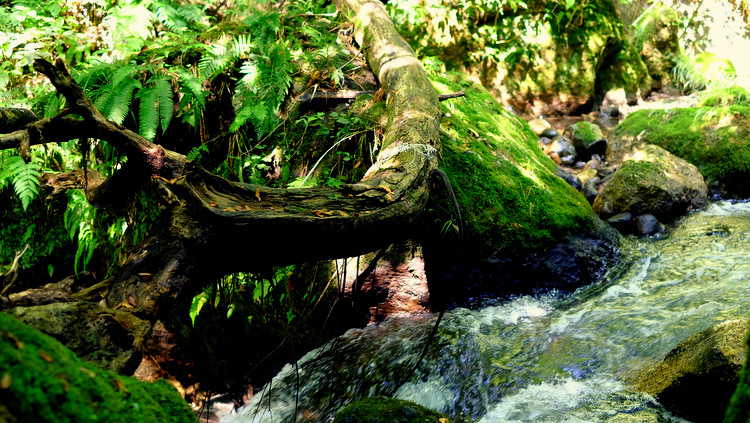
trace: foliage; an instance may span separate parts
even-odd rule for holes
[[[721,58],[711,53],[702,53],[694,57],[690,57],[686,55],[680,55],[675,58],[675,66],[673,71],[675,78],[675,84],[684,92],[707,90],[719,90],[733,86],[737,77],[734,66],[730,60]]]
[[[55,339],[23,324],[7,314],[0,313],[0,327],[4,328],[0,335],[0,379],[2,385],[3,400],[0,404],[0,415],[9,421],[63,422],[85,421],[90,422],[121,422],[140,421],[191,422],[196,421],[195,416],[190,408],[175,389],[165,381],[154,383],[144,382],[98,368],[90,363],[81,360]]]
[[[12,182],[15,193],[21,201],[24,211],[28,208],[32,201],[38,197],[40,192],[40,186],[38,165],[38,159],[34,161],[27,163],[19,156],[13,155],[0,155],[0,190]]]
[[[333,421],[335,423],[373,422],[380,421],[383,416],[387,416],[394,421],[409,423],[449,423],[449,419],[442,414],[426,408],[418,404],[403,400],[380,396],[376,396],[357,401],[349,404],[337,413]]]

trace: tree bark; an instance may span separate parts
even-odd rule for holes
[[[169,205],[155,231],[130,254],[120,273],[112,279],[72,297],[81,302],[95,302],[103,298],[103,305],[119,312],[127,311],[146,321],[156,321],[160,309],[174,305],[180,295],[192,295],[211,278],[239,271],[254,271],[274,266],[359,255],[414,235],[429,194],[429,177],[436,167],[440,148],[439,139],[440,112],[437,93],[408,44],[399,36],[380,2],[375,0],[340,0],[338,6],[354,16],[355,36],[386,94],[388,121],[380,154],[361,181],[338,189],[318,188],[285,190],[232,182],[216,176],[189,162],[186,157],[153,144],[137,134],[103,118],[70,75],[61,60],[53,64],[43,60],[34,62],[34,68],[48,77],[59,92],[66,97],[68,107],[57,116],[28,123],[22,128],[0,136],[0,149],[87,137],[106,140],[128,157],[128,166],[106,179],[94,175],[86,189],[88,202],[100,207],[112,206],[118,198],[131,195],[143,184],[152,184]],[[47,179],[60,189],[82,186],[78,173]],[[132,348],[140,348],[138,336]],[[70,115],[80,115],[83,120],[75,120]]]

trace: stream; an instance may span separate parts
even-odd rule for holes
[[[625,239],[623,264],[610,272],[602,283],[584,287],[569,295],[551,293],[539,296],[523,296],[475,310],[459,308],[446,312],[432,346],[418,369],[413,369],[437,316],[392,318],[380,324],[351,330],[285,368],[247,405],[222,422],[329,422],[335,412],[348,402],[375,394],[393,395],[448,414],[455,422],[476,421],[483,423],[528,422],[685,421],[668,414],[652,396],[635,391],[633,382],[639,373],[657,363],[683,339],[723,321],[747,317],[750,304],[750,263],[747,246],[750,236],[750,203],[716,202],[703,211],[686,215],[667,236],[660,239]]]

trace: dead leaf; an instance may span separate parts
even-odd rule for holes
[[[0,389],[7,389],[11,386],[12,380],[12,379],[9,372],[6,372],[0,380]]]
[[[390,194],[386,194],[386,198],[390,201],[388,202],[392,202],[395,201],[391,196]]]
[[[12,341],[19,350],[21,350],[24,348],[24,344],[14,336],[11,332],[7,331],[5,331],[5,335]]]
[[[212,202],[208,204],[210,205],[208,206],[212,207],[216,207],[219,205],[216,203]]]
[[[255,196],[259,202],[261,202],[260,187],[259,187],[256,189]]]
[[[88,375],[92,378],[94,378],[96,375],[93,371],[87,368],[83,367],[79,367],[79,371],[80,370]]]
[[[445,417],[438,419],[439,423],[448,423],[450,422],[448,418],[443,418]]]
[[[326,217],[325,213],[319,210],[311,210],[312,213],[316,215],[316,216],[321,218]]]
[[[150,277],[154,275],[151,273],[138,273],[139,276],[146,277]]]
[[[225,208],[221,211],[233,211],[233,209],[231,208]]]
[[[123,392],[127,394],[129,394],[129,392],[125,386],[122,381],[119,377],[116,377],[115,380],[115,384],[118,389]]]
[[[377,187],[380,188],[386,191],[387,193],[391,194],[395,193],[390,188],[382,184]]]
[[[42,359],[48,363],[51,363],[55,361],[54,358],[41,349],[39,351],[39,355],[40,355]]]

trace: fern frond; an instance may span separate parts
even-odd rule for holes
[[[207,50],[203,55],[200,60],[198,67],[201,72],[206,75],[213,76],[227,67],[231,61],[232,49],[227,48],[226,44],[226,40],[222,40],[210,45]]]
[[[201,80],[185,69],[178,68],[177,71],[181,85],[181,91],[185,94],[189,94],[197,102],[201,109],[205,109],[206,94],[203,89]]]
[[[155,14],[157,19],[163,23],[170,31],[179,32],[189,28],[189,24],[201,23],[207,19],[207,16],[201,8],[196,5],[191,4],[177,5],[169,0],[161,0],[156,2],[156,10]]]
[[[162,131],[166,131],[169,124],[173,116],[173,111],[174,107],[172,86],[168,77],[160,77],[155,82],[155,89],[158,97],[159,113],[160,122]]]
[[[136,79],[132,76],[140,69],[134,64],[127,64],[117,69],[114,73],[110,82],[110,85],[117,86],[127,79]]]
[[[155,87],[150,87],[139,90],[138,97],[140,101],[139,114],[139,134],[150,141],[151,141],[155,138],[157,129],[159,122],[159,100],[158,93]]]
[[[130,110],[130,106],[133,96],[133,91],[142,87],[141,83],[131,77],[130,77],[115,87],[112,96],[112,106],[107,116],[111,120],[118,124],[122,124],[127,114]]]
[[[27,164],[20,156],[16,156],[10,161],[9,166],[12,177],[12,182],[14,187],[14,191],[21,201],[23,209],[26,210],[31,203],[40,195],[40,186],[38,165],[33,161]]]

